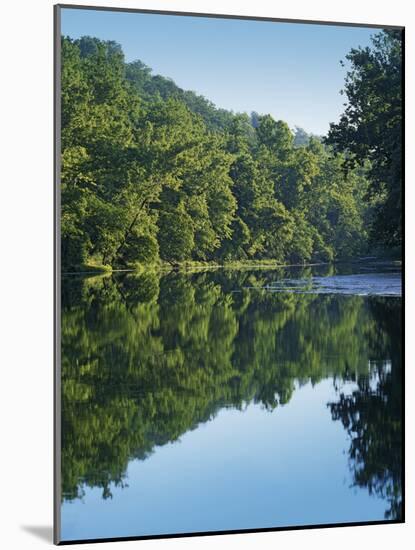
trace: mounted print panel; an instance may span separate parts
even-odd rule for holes
[[[80,542],[395,522],[403,522],[403,362],[402,358],[403,28],[70,6],[55,6],[56,70],[56,210],[55,543]]]

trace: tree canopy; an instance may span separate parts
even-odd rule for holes
[[[61,225],[63,269],[73,271],[92,263],[122,267],[164,262],[172,264],[188,261],[216,262],[273,260],[279,263],[303,263],[311,261],[329,261],[367,252],[370,227],[380,226],[383,211],[389,212],[397,192],[397,149],[387,157],[390,161],[389,179],[380,181],[380,165],[366,146],[358,158],[358,146],[352,151],[353,139],[346,151],[339,136],[346,122],[341,122],[338,130],[332,127],[330,145],[298,128],[293,132],[284,121],[256,113],[250,116],[218,109],[202,96],[181,89],[170,79],[155,74],[140,61],[126,63],[121,47],[113,42],[86,37],[76,40],[62,37],[62,202]],[[377,41],[385,56],[399,54],[389,44],[395,37],[382,34]],[[393,129],[398,133],[399,114],[397,110]],[[355,159],[362,159],[361,165],[351,165],[352,152]],[[395,201],[393,211],[399,210],[399,201]]]
[[[373,242],[390,247],[400,247],[402,243],[402,140],[403,136],[402,117],[402,30],[386,30],[372,37],[373,47],[352,49],[347,56],[350,67],[346,77],[344,92],[348,101],[346,108],[338,124],[332,124],[326,141],[337,150],[345,153],[345,169],[353,168],[357,163],[363,166],[368,163],[368,197],[373,204],[374,216],[371,228],[371,237]]]

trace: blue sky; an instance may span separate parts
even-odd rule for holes
[[[336,122],[343,109],[344,97],[339,94],[344,82],[345,70],[339,63],[352,47],[370,45],[370,37],[377,29],[349,27],[206,18],[89,10],[62,9],[62,34],[76,38],[87,35],[121,43],[127,61],[139,59],[152,68],[154,73],[172,78],[181,87],[202,94],[218,106],[238,112],[250,112],[254,110],[261,114],[270,113],[274,118],[285,120],[292,128],[296,125],[316,134],[326,134],[330,122]]]

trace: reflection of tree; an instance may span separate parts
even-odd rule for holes
[[[228,406],[240,408],[249,402],[257,402],[270,409],[289,401],[297,383],[316,382],[327,376],[345,377],[352,371],[363,381],[374,350],[379,350],[379,358],[387,357],[388,327],[378,322],[386,306],[379,301],[378,312],[360,297],[321,296],[271,293],[261,289],[268,281],[266,272],[231,272],[219,271],[194,274],[172,273],[161,275],[150,273],[88,279],[70,279],[63,283],[62,348],[62,431],[63,495],[67,500],[81,496],[84,485],[102,488],[104,497],[111,497],[110,485],[123,485],[129,459],[146,458],[156,446],[177,440],[182,434],[213,417],[220,408]]]
[[[390,507],[385,513],[386,519],[401,519],[402,509],[402,368],[400,342],[401,338],[401,314],[400,299],[379,299],[370,300],[370,306],[378,330],[369,335],[374,340],[372,348],[375,358],[370,375],[359,375],[357,381],[358,388],[350,395],[340,394],[339,402],[330,404],[333,420],[341,420],[351,439],[349,451],[350,463],[354,476],[354,485],[367,488],[370,494],[375,494],[387,500]]]

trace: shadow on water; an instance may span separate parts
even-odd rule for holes
[[[133,459],[147,459],[157,447],[177,440],[184,433],[211,419],[224,407],[243,409],[247,403],[258,403],[270,411],[289,402],[298,384],[331,378],[338,386],[337,401],[327,404],[333,421],[342,423],[350,439],[349,462],[355,484],[385,499],[386,519],[398,519],[401,513],[401,424],[402,368],[400,350],[401,299],[397,298],[305,294],[267,292],[266,288],[275,280],[276,272],[220,270],[206,273],[120,274],[111,277],[65,278],[62,287],[62,424],[63,498],[67,501],[82,497],[87,487],[100,487],[104,499],[112,497],[111,487],[125,487],[127,465]],[[342,380],[356,382],[352,395],[342,394]],[[294,275],[309,278],[311,270]],[[278,277],[288,276],[283,270]]]

